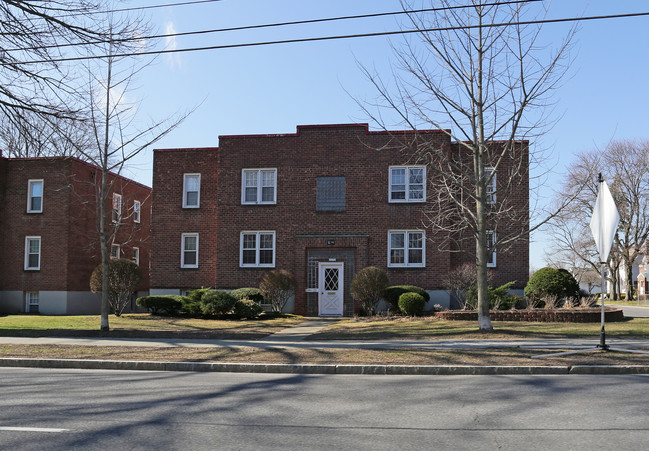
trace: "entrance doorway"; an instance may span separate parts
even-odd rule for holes
[[[344,286],[344,262],[320,262],[318,268],[319,268],[318,306],[318,314],[321,316],[343,316]]]

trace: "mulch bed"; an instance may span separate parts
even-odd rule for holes
[[[601,322],[601,308],[585,308],[583,309],[562,309],[552,310],[548,309],[497,311],[490,311],[490,319],[493,321],[518,321],[541,322],[569,322],[580,323]],[[449,310],[436,313],[436,316],[446,320],[458,320],[477,321],[479,314],[475,311],[453,310]],[[605,314],[605,318],[606,322],[624,321],[624,317],[622,309],[606,309]]]

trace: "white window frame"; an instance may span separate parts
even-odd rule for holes
[[[24,269],[30,271],[35,271],[40,270],[41,266],[41,260],[42,256],[41,247],[41,236],[25,236],[25,246],[24,265]],[[38,241],[38,253],[35,255],[38,255],[38,265],[34,267],[29,267],[29,256],[34,254],[30,254],[30,242],[36,240]]]
[[[31,308],[30,307],[31,305],[35,305],[39,306],[39,309],[37,309],[37,312],[40,308],[40,295],[39,291],[26,291],[25,293],[24,291],[25,306],[25,310],[26,314],[31,312]],[[35,300],[36,302],[33,301]]]
[[[183,176],[183,189],[182,208],[188,208],[186,209],[196,208],[200,208],[201,183],[201,173],[184,173]],[[187,203],[187,192],[188,194],[187,186],[187,182],[189,178],[198,178],[198,187],[196,205],[191,205]]]
[[[276,231],[242,231],[240,234],[240,267],[244,268],[251,267],[263,267],[274,268],[276,263]],[[260,264],[260,236],[265,234],[268,235],[268,234],[272,235],[272,262],[270,263]],[[244,263],[243,259],[244,247],[244,235],[256,235],[255,248],[255,263]]]
[[[484,169],[485,177],[485,181],[493,172],[493,176],[490,183],[486,184],[485,190],[486,192],[486,202],[488,205],[492,205],[496,204],[497,200],[496,194],[497,184],[496,185],[497,178],[497,174],[493,167],[485,167]]]
[[[180,264],[181,268],[199,268],[198,262],[199,254],[199,233],[181,233],[181,249]],[[194,251],[196,255],[195,264],[185,264],[185,251],[186,253],[185,244],[185,240],[189,237],[196,237],[196,248]],[[191,253],[191,249],[187,251]]]
[[[134,247],[132,248],[133,254],[132,260],[139,266],[140,262],[140,252],[139,247]]]
[[[422,268],[426,266],[426,238],[424,230],[412,229],[414,230],[388,230],[388,242],[387,244],[388,248],[387,259],[388,267],[397,268]],[[409,262],[409,235],[412,233],[417,233],[422,235],[422,262],[413,263]],[[391,259],[392,247],[392,242],[391,238],[393,234],[404,234],[404,263],[392,263]]]
[[[44,179],[29,179],[28,182],[27,210],[27,213],[43,213],[44,189]],[[36,184],[41,184],[41,197],[40,195],[41,200],[40,209],[32,209],[32,187]]]
[[[496,245],[495,244],[497,239],[496,231],[492,230],[488,230],[486,231],[487,237],[487,244],[488,248],[491,240],[492,247]],[[493,268],[497,266],[496,253],[496,249],[494,248],[491,252],[491,264],[488,260],[487,263],[487,267],[492,268]],[[489,254],[489,247],[487,250]]]
[[[277,203],[277,187],[278,183],[277,176],[277,168],[242,168],[241,185],[241,205],[273,205]],[[263,186],[263,176],[261,175],[265,172],[272,172],[274,181],[273,190],[273,199],[270,201],[263,201],[263,188],[269,186]],[[246,201],[246,173],[256,173],[256,197],[255,201]]]
[[[122,195],[117,193],[113,193],[112,200],[112,211],[111,209],[112,221],[114,223],[120,223],[122,216]]]
[[[137,200],[134,200],[133,207],[133,217],[134,223],[140,223],[141,221],[141,202]]]
[[[395,165],[393,166],[389,166],[389,171],[388,175],[389,181],[388,185],[389,189],[388,194],[388,199],[389,203],[422,203],[426,201],[426,197],[427,173],[425,165]],[[423,172],[423,178],[422,183],[423,187],[422,198],[410,199],[410,186],[409,179],[411,169],[421,169]],[[394,199],[392,198],[394,182],[392,174],[394,169],[401,169],[405,170],[405,199]]]
[[[119,259],[121,255],[121,246],[118,244],[112,244],[111,246],[110,255],[110,259]],[[115,251],[116,248],[116,253]]]

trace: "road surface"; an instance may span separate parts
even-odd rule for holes
[[[402,449],[508,449],[512,450],[595,449],[645,449],[649,440],[649,393],[646,376],[329,376],[69,370],[2,368],[0,372],[0,448],[20,450],[67,449],[101,450],[154,449],[210,450],[221,449],[357,449],[387,450]]]

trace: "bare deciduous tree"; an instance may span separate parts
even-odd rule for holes
[[[445,10],[426,14],[410,13],[405,28],[414,31],[401,47],[393,47],[397,64],[392,85],[365,67],[365,74],[378,91],[379,99],[376,105],[361,104],[368,115],[385,129],[389,128],[384,119],[386,110],[400,118],[402,125],[415,130],[432,127],[444,131],[457,143],[457,149],[441,149],[427,143],[424,134],[407,143],[403,136],[394,136],[395,144],[410,151],[414,158],[429,165],[436,196],[430,203],[428,228],[450,237],[448,248],[474,253],[477,263],[478,319],[480,331],[493,331],[489,315],[488,282],[487,271],[489,256],[496,248],[503,250],[516,241],[528,239],[530,229],[528,215],[528,140],[544,132],[550,124],[543,108],[549,106],[549,96],[565,74],[571,31],[553,53],[542,45],[539,25],[521,23],[530,4],[525,2],[489,3],[476,0],[465,2],[442,0],[433,5]],[[402,1],[403,10],[412,11],[413,2]],[[524,201],[514,199],[522,192]],[[532,161],[539,155],[532,153]]]
[[[141,50],[147,43],[134,40],[122,40],[127,36],[134,37],[146,30],[146,24],[136,19],[123,23],[114,40],[107,43],[102,53],[105,57],[90,61],[87,66],[88,82],[88,89],[83,110],[87,112],[92,139],[92,147],[87,150],[76,148],[84,159],[100,168],[95,177],[97,231],[100,243],[103,274],[102,280],[101,323],[101,331],[108,331],[109,297],[109,246],[119,229],[124,217],[118,214],[112,221],[108,214],[109,210],[108,196],[113,190],[116,178],[129,161],[177,127],[189,113],[182,114],[165,120],[142,123],[138,117],[138,101],[128,96],[133,94],[137,74],[151,63],[147,60],[137,60],[112,56],[134,45]]]
[[[593,151],[582,154],[572,166],[562,191],[563,198],[576,197],[577,201],[572,204],[553,220],[550,230],[555,242],[553,252],[566,252],[582,261],[596,271],[599,270],[598,254],[588,225],[598,193],[598,184],[592,175],[601,172],[605,179],[610,180],[610,189],[620,214],[620,225],[607,263],[608,269],[608,279],[612,288],[611,298],[618,299],[620,281],[619,276],[620,267],[624,267],[626,282],[627,299],[633,299],[633,262],[643,250],[649,238],[649,142],[626,140],[611,142],[604,151]]]
[[[30,140],[51,132],[65,120],[76,119],[79,112],[76,96],[79,88],[78,63],[61,61],[66,57],[88,53],[93,47],[109,38],[109,32],[105,22],[106,15],[101,12],[108,9],[102,0],[30,1],[7,0],[0,3],[0,83],[0,115],[3,131],[3,141],[7,142],[6,132],[15,132],[18,143],[26,144],[24,139],[34,133]],[[44,130],[38,129],[45,124]]]

